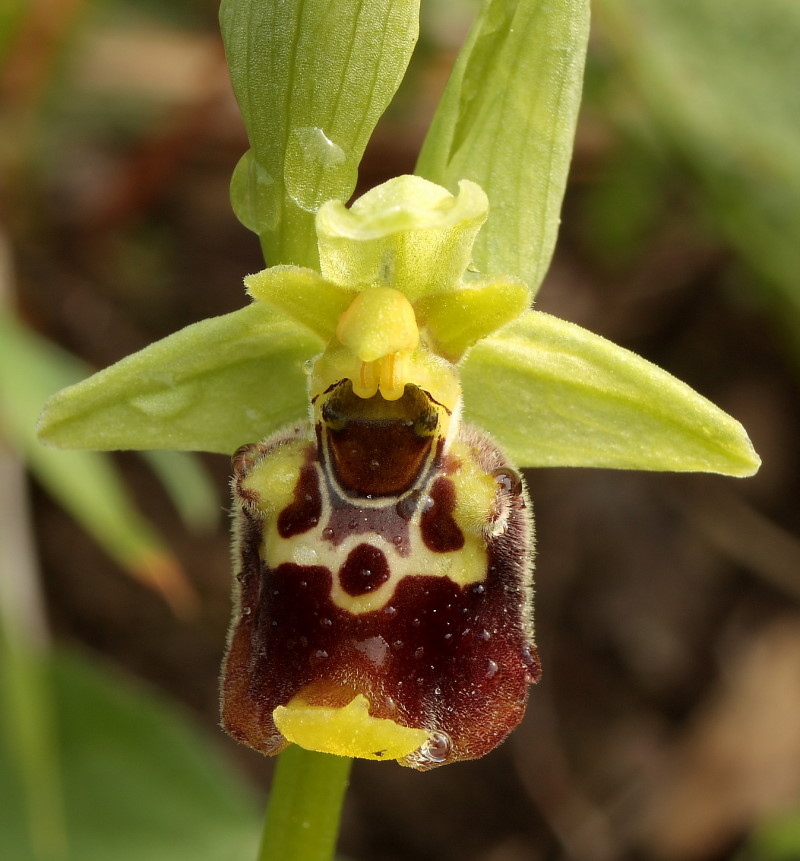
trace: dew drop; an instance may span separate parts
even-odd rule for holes
[[[473,594],[480,595],[485,593],[485,586],[481,583],[476,583],[472,588]]]
[[[288,141],[284,165],[284,180],[287,192],[298,206],[307,211],[315,211],[326,199],[347,198],[355,179],[354,168],[341,147],[328,137],[321,127],[305,126],[293,129]]]
[[[391,617],[396,615],[397,611],[396,607],[392,605],[387,605],[384,609],[384,614]]]
[[[487,667],[485,675],[486,679],[491,679],[497,674],[499,667],[497,663],[493,660],[489,659],[487,665]]]
[[[265,168],[258,163],[253,154],[249,149],[236,165],[231,182],[231,199],[236,216],[243,225],[254,232],[259,233],[275,230],[280,221],[279,192],[274,179]]]
[[[320,624],[324,627],[330,627],[334,624],[330,618],[325,617],[321,619],[320,620]]]
[[[433,506],[434,502],[431,496],[422,492],[421,490],[414,490],[399,499],[396,505],[396,512],[405,520],[410,521],[413,517],[416,511],[421,508],[423,512],[428,511]]]
[[[252,612],[252,608],[248,606],[242,607],[241,614],[244,617],[250,616]]]
[[[438,686],[434,688],[434,695],[437,696],[441,696],[442,692],[442,688]]]
[[[149,417],[157,419],[169,419],[177,416],[192,406],[196,400],[197,385],[193,383],[184,383],[179,387],[167,388],[160,391],[146,394],[133,398],[131,402],[136,408]]]
[[[492,471],[492,475],[495,481],[501,489],[514,495],[519,495],[522,491],[522,480],[520,475],[513,469],[509,467],[502,467]]]
[[[333,540],[335,533],[333,529],[327,526],[322,532],[322,538],[326,540]]]
[[[490,633],[487,629],[483,629],[480,634],[480,638],[485,641],[487,641],[491,638],[491,634]]]
[[[440,763],[445,761],[451,752],[452,746],[451,739],[446,733],[438,731],[433,731],[426,742],[422,746],[420,750],[422,758],[431,762]]]

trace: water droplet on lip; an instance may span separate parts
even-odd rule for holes
[[[446,733],[438,731],[434,731],[420,749],[421,757],[431,762],[440,763],[445,761],[451,752],[452,744],[450,737]]]
[[[419,507],[424,512],[429,510],[433,506],[434,502],[431,496],[420,490],[414,490],[399,499],[396,505],[396,510],[399,516],[406,520],[411,520]]]
[[[520,475],[513,469],[509,467],[501,467],[492,471],[492,476],[501,489],[514,495],[519,495],[522,491],[522,480]]]

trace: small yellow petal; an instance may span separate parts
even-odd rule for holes
[[[286,739],[306,749],[338,755],[376,760],[392,760],[401,758],[411,753],[429,739],[429,733],[422,729],[403,726],[388,719],[372,717],[369,713],[369,702],[363,694],[358,694],[345,707],[334,707],[309,705],[299,697],[295,697],[285,706],[278,706],[273,713],[274,724]]]

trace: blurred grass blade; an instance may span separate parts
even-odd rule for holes
[[[285,264],[318,267],[313,213],[326,199],[348,200],[355,188],[358,166],[373,129],[399,86],[417,38],[419,0],[287,0],[279,3],[262,0],[222,0],[220,20],[233,86],[252,146],[235,171],[231,190],[234,209],[243,224],[259,233],[268,265]]]
[[[66,851],[66,840],[57,733],[52,716],[52,704],[47,656],[48,639],[41,594],[39,573],[30,526],[24,464],[0,437],[0,621],[0,749],[7,749],[13,772],[19,781],[29,844],[36,861],[61,861]]]
[[[62,745],[62,764],[69,846],[68,861],[218,861],[225,859],[248,861],[256,857],[260,822],[251,792],[216,752],[214,739],[198,733],[178,710],[143,687],[135,687],[119,674],[101,670],[84,659],[56,655],[48,669],[53,680],[56,714]],[[0,857],[9,861],[35,861],[27,846],[18,787],[8,766],[7,752],[0,746]]]
[[[143,451],[142,456],[153,470],[168,493],[187,527],[196,531],[210,531],[218,523],[221,509],[220,502],[216,487],[196,456],[188,453],[176,451]]]
[[[520,320],[475,346],[462,366],[465,418],[493,433],[512,459],[522,466],[584,466],[673,471],[701,471],[743,476],[754,474],[760,463],[741,424],[671,375],[638,356],[578,326],[538,312],[527,312]]]
[[[459,56],[420,155],[417,173],[454,191],[458,181],[465,177],[480,184],[489,197],[491,212],[475,244],[474,263],[481,272],[514,275],[526,281],[535,294],[546,274],[556,240],[581,96],[584,64],[589,30],[589,0],[486,0]]]
[[[800,288],[797,275],[800,265],[800,162],[797,151],[800,138],[800,5],[794,0],[651,0],[647,4],[625,0],[597,0],[595,8],[601,33],[621,60],[620,73],[634,86],[650,114],[683,158],[692,165],[707,195],[711,217],[750,266],[762,277],[756,285],[770,293],[778,319],[799,348]]]
[[[153,344],[49,399],[40,421],[39,438],[47,444],[67,448],[92,449],[167,449],[200,450],[230,454],[243,444],[257,441],[289,422],[302,420],[307,414],[306,382],[302,364],[322,349],[322,342],[306,329],[258,302],[238,311],[196,323]]]
[[[127,571],[146,585],[159,591],[178,613],[188,613],[197,599],[177,560],[155,531],[136,510],[108,457],[92,452],[58,452],[40,445],[36,437],[36,423],[41,404],[50,393],[73,378],[79,364],[69,355],[25,330],[4,313],[0,318],[0,423],[13,445],[23,454],[28,465],[43,486]]]

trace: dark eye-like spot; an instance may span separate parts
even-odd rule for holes
[[[362,543],[352,550],[339,571],[339,579],[343,589],[352,596],[359,596],[373,591],[389,579],[390,571],[388,560],[381,550],[369,544]]]

